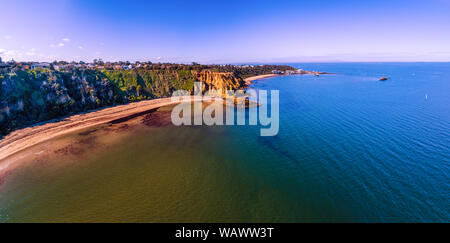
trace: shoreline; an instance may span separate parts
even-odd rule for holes
[[[254,76],[244,79],[245,85],[248,86],[252,84],[254,82],[252,81],[263,79],[279,76],[283,76],[284,75],[276,74],[267,74],[263,75],[260,75]]]
[[[95,126],[110,123],[129,117],[138,116],[155,109],[180,103],[182,101],[172,101],[171,98],[160,98],[158,99],[148,100],[109,107],[101,108],[83,113],[39,123],[14,131],[3,137],[0,141],[0,173],[4,173],[7,168],[11,169],[12,165],[18,166],[21,161],[8,161],[7,159],[15,154],[34,146],[58,137]],[[268,78],[279,76],[284,76],[279,74],[266,74],[254,76],[244,79],[246,86],[251,85],[253,81]],[[204,98],[197,98],[194,96],[190,96],[191,101],[204,101]]]
[[[253,81],[264,79],[281,76],[303,75],[314,75],[318,76],[323,75],[331,75],[335,73],[320,72],[318,71],[306,71],[304,70],[299,73],[289,74],[267,74],[254,76],[244,79],[245,84],[247,87],[252,84],[253,84]]]
[[[125,118],[139,115],[163,107],[181,103],[180,99],[172,102],[171,98],[158,98],[160,99],[147,100],[123,105],[119,105],[89,112],[70,116],[59,120],[42,123],[11,132],[0,140],[0,173],[4,172],[7,168],[11,169],[12,165],[18,166],[20,161],[8,161],[8,158],[24,150],[39,144],[64,135],[95,126],[114,122]],[[191,101],[203,101],[204,99],[190,96]]]

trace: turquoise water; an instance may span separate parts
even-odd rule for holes
[[[31,154],[43,149],[74,152],[63,156],[58,155],[31,160],[28,166],[8,177],[0,189],[0,221],[7,222],[333,222],[450,222],[450,95],[450,63],[348,63],[343,64],[290,64],[300,68],[338,73],[336,75],[308,76],[286,76],[260,80],[253,85],[254,89],[280,90],[280,131],[277,137],[259,137],[260,127],[251,126],[213,127],[186,127],[130,125],[130,130],[122,129],[123,137],[115,142],[107,140],[115,133],[102,126],[88,135],[81,133],[41,145],[27,152]],[[72,139],[75,145],[67,150],[57,149]],[[384,75],[392,78],[384,83],[377,80]]]

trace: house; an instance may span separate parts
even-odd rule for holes
[[[55,65],[53,66],[56,71],[58,71],[62,70],[67,66],[65,65]]]
[[[35,63],[31,65],[31,69],[34,69],[32,70],[39,68],[49,68],[50,66],[50,64],[48,63]]]
[[[134,69],[134,65],[127,65],[122,68],[125,70],[130,70]]]

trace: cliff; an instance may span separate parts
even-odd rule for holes
[[[244,83],[241,78],[236,76],[231,72],[220,72],[208,70],[146,70],[142,69],[128,70],[100,70],[77,69],[63,72],[47,69],[39,69],[37,70],[11,70],[0,72],[0,135],[4,135],[18,128],[44,121],[97,108],[136,101],[170,96],[172,92],[179,89],[192,90],[195,82],[204,82],[204,90],[209,90],[209,88],[235,90],[241,88]]]
[[[198,80],[203,83],[204,83],[204,87],[203,91],[211,89],[222,90],[237,90],[243,87],[245,84],[241,78],[236,77],[233,73],[229,72],[214,72],[210,70],[206,70],[201,72],[196,75]]]

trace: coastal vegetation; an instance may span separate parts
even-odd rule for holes
[[[34,69],[24,68],[17,65],[0,69],[0,136],[6,135],[13,130],[40,122],[103,107],[156,98],[169,97],[173,91],[181,89],[192,90],[195,82],[203,82],[205,89],[213,88],[218,89],[236,90],[245,87],[243,79],[252,76],[271,73],[273,69],[282,70],[294,70],[288,66],[261,65],[256,66],[220,65],[202,65],[194,63],[190,65],[176,64],[153,64],[132,69],[94,68],[57,63],[43,68],[39,67]],[[55,70],[55,65],[66,65],[65,68]],[[97,66],[100,61],[96,61]]]

